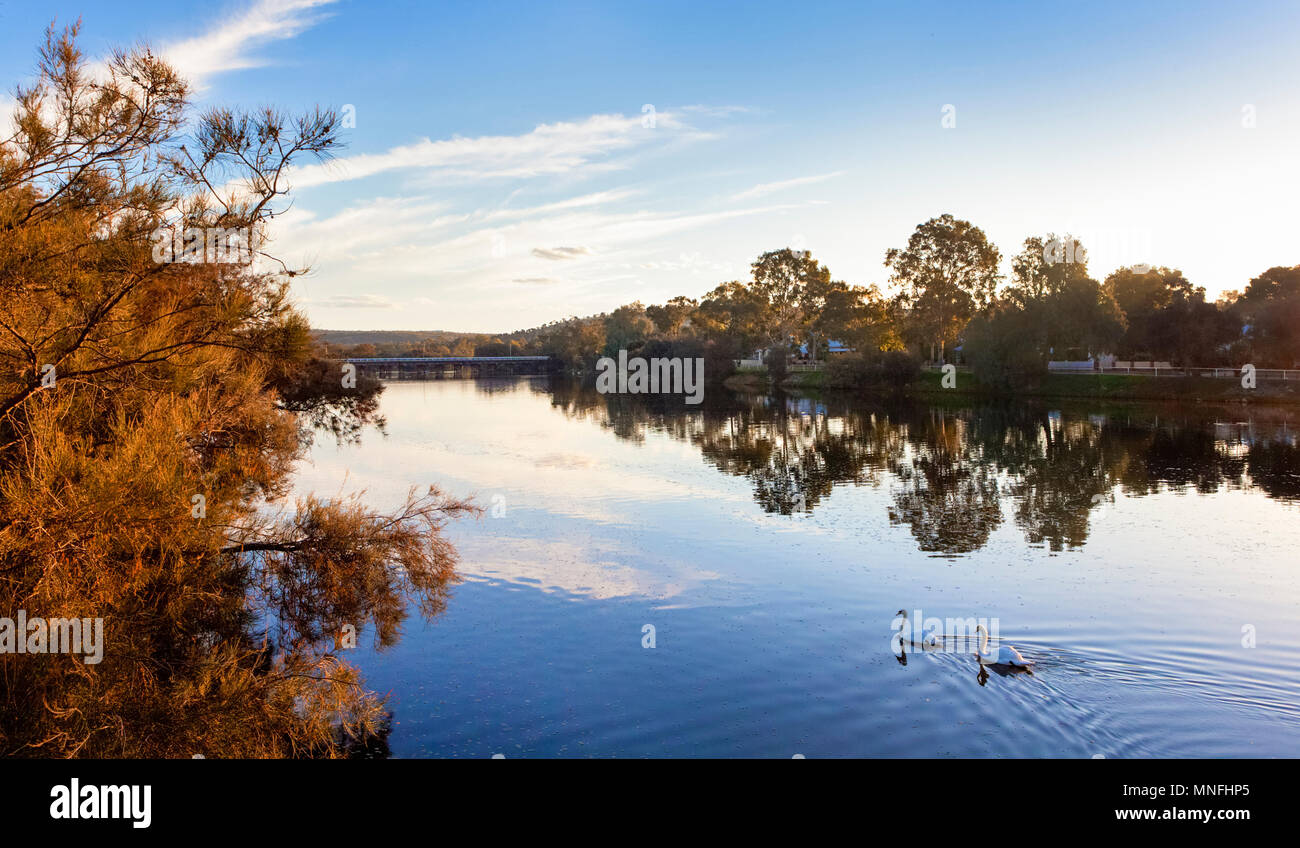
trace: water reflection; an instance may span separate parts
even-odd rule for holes
[[[1300,596],[1293,553],[1300,548],[1294,407],[1224,409],[1052,404],[964,405],[961,399],[912,404],[732,396],[710,391],[702,409],[660,398],[614,397],[539,379],[394,383],[382,400],[391,435],[359,446],[317,445],[298,478],[306,490],[365,489],[377,507],[400,501],[410,486],[431,483],[503,510],[453,527],[463,577],[446,614],[383,653],[357,648],[369,687],[392,694],[394,756],[780,756],[1031,756],[1184,757],[1300,755]],[[1037,664],[1033,676],[980,667],[973,643],[945,644],[945,650],[892,651],[889,613],[902,608],[936,615],[999,618],[1002,633]],[[647,622],[658,629],[654,651],[641,645]]]
[[[701,407],[687,406],[674,397],[602,395],[587,387],[567,383],[535,384],[533,390],[550,394],[552,405],[566,416],[598,422],[621,439],[641,443],[652,430],[695,445],[704,461],[723,472],[751,480],[754,500],[767,512],[789,515],[813,511],[842,485],[890,487],[889,521],[908,527],[919,549],[946,557],[978,551],[1007,520],[1014,522],[1028,544],[1060,551],[1084,546],[1092,519],[1118,496],[1138,497],[1166,490],[1206,492],[1253,488],[1282,501],[1300,500],[1300,452],[1289,408],[1169,409],[1137,406],[1099,414],[1026,402],[949,407],[907,402],[732,395],[715,390]]]

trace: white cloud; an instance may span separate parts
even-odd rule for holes
[[[692,104],[680,107],[681,111],[713,117],[725,118],[738,113],[748,113],[753,111],[750,107],[735,105],[712,106],[704,104]]]
[[[567,247],[562,246],[553,248],[533,248],[532,255],[536,257],[548,260],[571,260],[579,257],[592,255],[594,251],[590,248],[585,246]]]
[[[376,295],[337,295],[321,300],[308,301],[309,305],[319,308],[334,309],[390,309],[396,306],[388,297]]]
[[[533,207],[519,208],[503,208],[481,213],[482,220],[494,220],[504,218],[532,217],[538,215],[610,203],[634,196],[635,192],[625,189],[618,189],[593,193]]]
[[[338,0],[256,0],[241,11],[223,13],[200,35],[163,45],[157,52],[194,87],[203,88],[207,77],[227,71],[258,67],[267,63],[250,53],[253,49],[270,43],[295,37],[328,15],[313,10],[338,2]],[[0,140],[8,139],[15,130],[11,114],[17,102],[6,93],[0,93]],[[105,57],[86,61],[85,72],[90,78],[102,81],[108,78],[108,65]]]
[[[559,174],[576,170],[618,167],[599,161],[613,152],[627,150],[666,137],[662,130],[678,126],[671,114],[661,113],[655,130],[642,127],[640,118],[620,115],[594,115],[582,120],[539,125],[529,132],[513,136],[456,137],[434,141],[427,138],[377,154],[362,154],[295,168],[291,178],[295,188],[359,179],[399,170],[420,169],[429,177],[481,179],[490,178],[523,178]]]
[[[705,257],[698,252],[680,253],[676,259],[660,259],[642,263],[637,267],[651,271],[660,271],[678,274],[701,275],[711,274],[720,278],[727,273],[730,269],[727,263]]]
[[[804,207],[773,205],[702,211],[622,209],[585,207],[521,218],[501,226],[486,223],[480,212],[467,212],[464,223],[418,233],[417,216],[401,228],[378,226],[364,238],[364,248],[342,251],[332,242],[342,226],[330,218],[323,219],[319,233],[306,215],[299,228],[278,238],[272,251],[291,265],[302,264],[295,250],[307,251],[317,273],[294,284],[303,298],[337,298],[321,305],[337,307],[358,294],[383,292],[404,300],[410,310],[428,312],[410,299],[422,295],[436,299],[438,320],[465,329],[495,330],[536,325],[555,317],[604,311],[632,298],[650,277],[671,274],[680,293],[704,290],[738,272],[719,264],[727,256],[691,256],[659,269],[650,263],[661,256],[665,239],[678,232],[701,233],[731,222]],[[533,244],[569,245],[599,244],[599,252],[580,262],[561,263],[567,273],[558,276],[542,272]],[[339,321],[313,302],[307,301],[308,312],[321,326]],[[339,214],[351,220],[372,220],[372,210],[359,209]],[[378,326],[374,320],[355,319],[354,324]]]
[[[224,72],[257,67],[266,61],[251,54],[253,49],[272,42],[293,38],[325,16],[313,10],[332,4],[338,0],[258,0],[241,12],[225,15],[202,35],[165,45],[160,52],[184,76],[201,87],[205,77]]]
[[[741,200],[750,199],[804,185],[814,184],[840,176],[845,172],[838,171],[825,174],[791,179],[782,181],[760,184],[733,196],[732,200]]]
[[[603,311],[672,274],[677,285],[702,289],[737,273],[730,253],[664,251],[665,239],[684,231],[694,234],[729,227],[732,222],[808,206],[731,203],[700,208],[660,180],[627,187],[603,185],[582,195],[567,191],[599,171],[633,170],[642,156],[672,154],[684,144],[712,137],[668,113],[660,113],[655,128],[642,127],[640,116],[602,115],[538,125],[518,135],[425,139],[389,149],[296,168],[288,178],[295,189],[370,178],[373,184],[348,188],[357,205],[341,210],[316,207],[312,191],[300,195],[298,206],[274,222],[272,253],[294,267],[310,263],[317,273],[294,284],[310,315],[320,310],[321,321],[338,323],[326,310],[362,293],[386,294],[397,300],[402,323],[410,313],[429,314],[429,300],[436,301],[439,320],[465,328],[532,326],[556,316]],[[382,319],[380,314],[355,320],[358,325]]]
[[[445,214],[446,204],[417,198],[413,199],[379,197],[322,219],[308,209],[294,208],[276,218],[272,230],[273,237],[269,252],[279,255],[283,252],[296,255],[301,259],[321,255],[336,258],[362,253],[429,234],[466,222],[467,214]]]

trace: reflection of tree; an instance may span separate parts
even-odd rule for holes
[[[389,740],[392,728],[393,712],[386,711],[375,732],[365,736],[350,736],[340,730],[338,734],[338,747],[342,757],[348,759],[390,759],[392,755]]]
[[[965,553],[981,548],[1002,520],[997,468],[986,461],[980,446],[965,437],[965,421],[953,419],[936,410],[920,426],[908,431],[913,438],[908,450],[891,459],[889,467],[902,486],[894,492],[894,503],[889,512],[891,522],[908,525],[921,550],[948,553]]]
[[[1110,477],[1104,431],[1083,421],[1058,427],[1049,419],[1039,428],[1041,449],[1026,459],[1008,490],[1016,498],[1016,522],[1031,544],[1046,544],[1054,551],[1082,546],[1086,540],[1091,509],[1105,500],[1113,487]]]
[[[1192,429],[1175,425],[1156,429],[1140,455],[1142,465],[1141,474],[1145,479],[1138,481],[1138,486],[1150,491],[1163,484],[1180,488],[1190,486],[1203,493],[1213,493],[1225,484],[1231,484],[1239,480],[1245,465],[1240,459],[1219,452],[1213,433],[1202,429]]]
[[[749,476],[754,482],[756,499],[766,511],[787,514],[798,512],[810,512],[820,500],[830,494],[834,482],[829,475],[815,444],[792,445],[784,433],[782,443],[769,453],[770,462],[752,469]]]
[[[1246,466],[1252,481],[1274,498],[1300,499],[1300,452],[1294,442],[1261,442],[1251,446],[1246,457]]]
[[[679,397],[605,395],[564,382],[551,386],[552,405],[570,417],[596,421],[623,439],[641,442],[650,431],[696,445],[705,461],[725,473],[750,479],[756,501],[768,512],[786,514],[812,510],[842,484],[877,486],[888,479],[895,485],[889,519],[908,526],[921,550],[961,555],[981,548],[1003,521],[1002,500],[1010,500],[1015,522],[1029,544],[1045,544],[1055,551],[1080,547],[1086,542],[1093,509],[1112,499],[1117,488],[1134,497],[1187,486],[1204,493],[1256,485],[1271,497],[1300,500],[1300,450],[1286,426],[1212,424],[1203,413],[1180,418],[1138,406],[1111,417],[1050,411],[1030,405],[943,408],[896,401],[888,408],[859,401],[744,397],[714,390],[700,406],[684,405]]]
[[[812,510],[821,499],[829,495],[835,484],[875,482],[875,473],[885,465],[869,432],[872,425],[855,414],[831,420],[823,408],[798,409],[796,403],[783,401],[769,405],[759,404],[730,417],[722,427],[707,427],[693,439],[707,461],[726,472],[749,477],[754,483],[756,499],[766,511],[787,514]]]

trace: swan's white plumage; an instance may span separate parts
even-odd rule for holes
[[[928,630],[913,634],[917,638],[909,638],[908,641],[915,645],[919,645],[923,647],[939,647],[941,643],[941,638],[936,631],[936,626],[932,624]],[[904,624],[900,628],[900,632],[906,629],[908,620],[907,614],[905,610],[900,610],[897,614],[903,618]]]
[[[988,647],[989,635],[983,625],[979,625],[976,633],[983,633],[982,645],[976,654],[981,664],[990,665],[1007,665],[1028,668],[1032,663],[1024,658],[1016,648],[1007,645],[999,646],[996,651],[990,651]]]

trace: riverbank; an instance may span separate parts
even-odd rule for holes
[[[1014,392],[1010,396],[1096,399],[1101,400],[1147,400],[1219,403],[1300,403],[1300,382],[1261,382],[1256,389],[1243,389],[1239,380],[1199,377],[1154,377],[1122,374],[1054,373],[1044,375],[1034,387]],[[941,383],[943,374],[928,370],[909,389],[909,393],[920,396],[950,393],[959,393],[988,396],[1009,394],[984,385],[971,372],[959,372],[956,376],[956,388],[944,388]]]
[[[1300,403],[1300,382],[1261,382],[1256,389],[1243,389],[1239,380],[1196,377],[1154,377],[1119,374],[1078,374],[1056,373],[1044,375],[1034,387],[1012,392],[1002,391],[983,384],[970,371],[957,372],[955,388],[944,388],[941,383],[943,375],[936,371],[925,371],[919,380],[907,387],[906,394],[918,397],[930,397],[936,395],[967,395],[985,397],[1009,397],[1073,398],[1107,400],[1146,400],[1221,403]],[[747,369],[727,379],[724,384],[733,390],[747,392],[769,391],[772,387],[766,372],[756,369]],[[827,389],[827,371],[789,373],[780,387],[788,391],[821,391]]]

